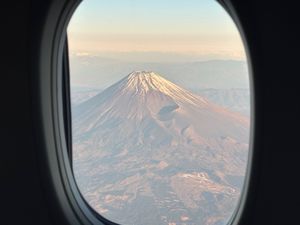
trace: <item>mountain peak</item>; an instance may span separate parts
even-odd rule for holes
[[[206,100],[200,96],[195,95],[187,90],[178,86],[172,82],[164,78],[156,72],[150,71],[140,70],[142,71],[134,71],[129,74],[117,83],[113,85],[109,88],[109,92],[119,93],[137,96],[149,96],[156,94],[167,96],[167,98],[173,99],[174,101],[189,102],[190,104],[197,105],[207,104]]]
[[[170,82],[160,76],[152,71],[133,71],[133,72],[129,74],[126,78],[126,87],[130,89],[134,89],[138,92],[147,92],[151,90],[156,90],[161,91],[162,88],[169,85]]]
[[[131,72],[128,76],[128,78],[138,78],[136,77],[142,78],[155,76],[159,76],[152,71],[147,71],[143,70],[141,71],[135,71]]]
[[[163,82],[163,80],[167,81],[161,77],[161,76],[156,73],[152,71],[133,71],[127,76],[127,80],[131,82],[138,82],[138,81],[143,82],[153,82],[153,80],[156,80],[158,82]],[[139,83],[135,83],[137,84]]]

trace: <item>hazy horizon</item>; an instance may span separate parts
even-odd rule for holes
[[[99,55],[89,55],[85,54],[79,55],[71,54],[70,58],[71,86],[90,87],[92,88],[103,89],[113,84],[134,71],[152,71],[157,73],[169,80],[190,90],[212,88],[220,89],[243,88],[249,89],[249,81],[247,64],[245,61],[237,60],[198,60],[187,62],[182,60],[177,61],[173,60],[160,62],[151,61],[145,62],[141,59],[141,61],[130,60],[126,60],[126,55],[124,55],[124,60],[114,59]]]
[[[142,70],[153,71],[178,84],[188,89],[211,88],[249,88],[248,71],[244,47],[239,33],[234,23],[228,14],[215,0],[191,0],[187,2],[180,0],[155,0],[151,1],[141,0],[116,0],[112,1],[90,0],[84,0],[75,12],[68,26],[68,36],[70,55],[71,85],[94,87],[102,89],[109,86],[133,71]]]
[[[153,61],[153,52],[157,61],[164,60],[164,55],[177,55],[179,59],[188,60],[230,59],[241,60],[246,60],[243,44],[237,28],[228,14],[216,1],[208,0],[191,0],[187,2],[180,0],[155,0],[151,1],[141,0],[116,0],[112,1],[90,0],[85,0],[80,5],[74,14],[68,27],[68,35],[70,48],[74,54],[109,55],[113,58],[120,59],[124,58],[124,54],[135,59],[139,61],[141,57],[147,60]]]

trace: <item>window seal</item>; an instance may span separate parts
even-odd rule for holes
[[[68,153],[71,167],[72,167],[72,124],[71,103],[71,96],[70,81],[70,77],[69,56],[68,39],[67,35],[66,35],[64,47],[63,52],[62,81],[63,108],[64,113],[64,123],[66,140],[67,148]]]

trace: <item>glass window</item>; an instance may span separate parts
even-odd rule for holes
[[[246,172],[249,144],[250,122],[250,106],[249,77],[244,47],[239,33],[232,19],[218,3],[212,0],[84,0],[76,10],[68,26],[72,113],[73,169],[76,181],[83,196],[93,209],[108,220],[124,225],[219,225],[227,223],[235,210],[240,197]]]

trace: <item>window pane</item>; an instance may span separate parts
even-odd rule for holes
[[[72,107],[73,168],[76,181],[81,192],[88,204],[104,217],[114,222],[125,225],[219,225],[227,223],[237,205],[243,186],[247,163],[250,127],[250,101],[248,68],[243,44],[238,31],[231,18],[219,4],[212,0],[117,0],[111,1],[85,0],[75,12],[68,27]]]

